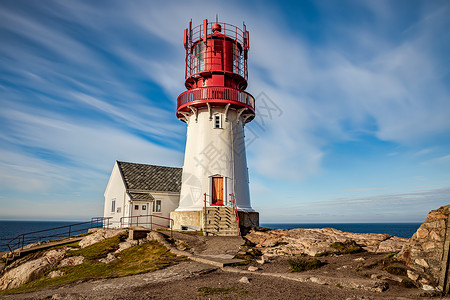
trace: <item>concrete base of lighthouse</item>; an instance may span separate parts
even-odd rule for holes
[[[199,211],[172,211],[170,214],[170,218],[174,220],[173,229],[176,230],[203,230],[204,226],[204,210]],[[239,225],[241,229],[241,232],[246,232],[250,228],[259,226],[259,212],[238,211],[239,219]]]

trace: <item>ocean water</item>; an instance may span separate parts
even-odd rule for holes
[[[421,223],[326,223],[314,223],[310,224],[302,223],[261,223],[259,226],[272,229],[281,229],[304,228],[325,228],[329,227],[348,232],[359,233],[386,233],[395,236],[405,238],[410,238],[417,230],[420,227]]]
[[[261,223],[260,226],[272,229],[312,228],[324,228],[329,227],[344,231],[358,233],[386,233],[395,236],[407,238],[411,237],[422,223],[335,223],[323,224],[314,223],[310,224],[300,223]],[[12,239],[23,233],[42,230],[64,226],[82,222],[54,221],[0,221],[0,252],[8,250],[7,243]],[[68,228],[63,228],[55,231],[40,233],[30,236],[29,243],[34,242],[38,239],[43,240],[55,239],[63,235],[67,234]],[[86,232],[90,224],[78,226],[74,228],[75,234]],[[51,237],[47,236],[54,235]]]
[[[25,233],[55,228],[78,223],[85,222],[85,221],[76,222],[76,221],[0,221],[0,252],[8,250],[7,243],[19,235]],[[25,244],[32,243],[41,240],[48,240],[60,238],[68,233],[68,228],[66,227],[60,229],[33,234],[28,236],[28,239],[25,240]],[[71,230],[72,233],[79,234],[87,231],[90,224],[82,225],[74,226]]]

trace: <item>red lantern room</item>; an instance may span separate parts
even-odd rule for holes
[[[177,100],[177,117],[181,120],[186,122],[185,114],[196,111],[199,107],[219,106],[232,107],[239,110],[246,116],[245,123],[251,121],[255,115],[255,100],[253,96],[246,92],[248,71],[247,66],[247,56],[249,49],[249,34],[244,23],[242,29],[230,24],[217,22],[210,23],[205,19],[202,24],[192,28],[192,20],[189,24],[189,28],[184,30],[184,45],[186,53],[185,85],[188,90],[180,95]]]

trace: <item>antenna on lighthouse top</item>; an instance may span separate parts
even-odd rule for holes
[[[216,12],[216,23],[218,23],[218,14]]]

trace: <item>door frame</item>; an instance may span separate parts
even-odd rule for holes
[[[225,177],[217,174],[218,175],[211,176],[211,194],[211,205],[216,206],[224,206],[226,197],[225,198],[224,191],[226,190],[225,185],[226,182]],[[214,195],[218,194],[213,192],[215,191],[214,186],[215,180],[221,180],[221,193],[218,195],[221,195],[221,202],[213,202],[216,200]]]

